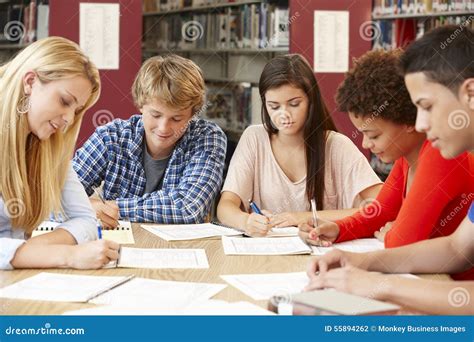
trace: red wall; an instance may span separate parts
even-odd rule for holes
[[[93,2],[104,3],[120,3],[120,51],[119,70],[100,70],[102,89],[99,101],[86,113],[77,144],[79,148],[95,129],[97,125],[109,121],[113,118],[127,118],[131,115],[138,112],[133,103],[131,95],[131,87],[135,76],[141,66],[142,24],[142,5],[141,0],[50,0],[49,36],[61,36],[79,43],[79,3]]]
[[[352,58],[360,56],[371,49],[371,42],[363,39],[359,33],[360,26],[365,22],[371,20],[372,0],[336,0],[332,1],[324,0],[313,0],[309,1],[293,0],[289,0],[290,8],[290,17],[298,13],[291,25],[290,30],[290,52],[302,54],[313,65],[314,46],[313,42],[314,30],[314,10],[334,10],[349,11],[349,67],[352,67]],[[368,155],[368,151],[361,148],[361,135],[357,134],[354,140],[353,133],[355,128],[350,121],[346,113],[337,112],[334,99],[338,85],[344,80],[344,73],[315,73],[322,93],[339,131],[345,134],[354,141],[364,154]]]

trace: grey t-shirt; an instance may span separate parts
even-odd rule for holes
[[[161,189],[163,177],[165,173],[170,156],[166,158],[157,160],[152,158],[147,149],[145,140],[144,138],[143,147],[143,162],[146,180],[145,193],[150,193]]]

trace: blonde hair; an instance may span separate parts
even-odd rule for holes
[[[0,194],[3,198],[5,208],[10,216],[12,228],[23,228],[28,234],[52,212],[57,213],[63,212],[61,205],[61,194],[67,175],[84,112],[96,102],[100,93],[100,80],[97,68],[80,49],[78,45],[64,38],[58,37],[49,37],[33,43],[23,50],[9,62],[0,67],[0,163],[2,167],[0,174]],[[23,82],[23,77],[29,71],[34,71],[41,84],[57,80],[73,78],[77,76],[83,77],[91,81],[92,91],[85,105],[65,132],[58,131],[46,140],[40,140],[33,134],[29,133],[27,115],[22,115],[17,111],[25,96]],[[11,215],[12,210],[17,212]]]
[[[204,81],[201,69],[195,63],[188,59],[173,54],[169,55],[152,57],[145,61],[138,73],[134,81],[132,88],[132,93],[136,107],[140,108],[154,99],[160,99],[169,107],[180,110],[192,108],[193,114],[200,110],[203,105],[205,90]]]

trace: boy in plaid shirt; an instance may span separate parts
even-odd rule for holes
[[[141,114],[132,116],[129,120],[117,119],[103,126],[98,127],[94,133],[76,153],[72,164],[88,195],[91,196],[96,188],[103,182],[103,196],[105,203],[98,199],[90,198],[91,203],[104,227],[108,228],[117,226],[119,218],[135,222],[149,222],[173,224],[202,223],[210,209],[213,200],[220,190],[222,182],[227,140],[224,133],[217,125],[199,118],[196,114],[202,108],[205,90],[201,69],[190,60],[174,55],[163,57],[159,56],[148,59],[141,68],[134,82],[132,92],[135,103]]]

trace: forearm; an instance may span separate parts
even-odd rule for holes
[[[28,241],[18,248],[13,258],[10,263],[14,268],[61,268],[69,266],[69,258],[72,253],[73,246],[58,244],[46,244],[32,243]]]
[[[423,279],[412,279],[391,275],[385,277],[384,282],[388,286],[384,286],[379,296],[380,299],[399,304],[403,307],[430,314],[453,315],[474,315],[474,306],[469,305],[469,298],[474,297],[474,281],[465,282],[443,281],[439,281]]]
[[[365,265],[368,270],[389,273],[456,273],[465,270],[467,262],[460,252],[453,245],[453,240],[452,236],[427,240],[401,247],[385,249],[381,251],[374,252],[366,254],[366,258]]]
[[[64,245],[74,245],[77,243],[74,237],[67,231],[65,229],[57,228],[52,232],[45,234],[40,235],[29,239],[27,242],[29,244],[55,245],[59,244]]]
[[[227,226],[236,228],[241,230],[245,229],[246,224],[249,214],[244,212],[237,206],[233,203],[222,199],[219,203],[217,210],[217,216],[220,222],[221,223]]]
[[[333,221],[345,218],[345,217],[350,216],[358,211],[358,209],[356,208],[348,208],[350,209],[332,210],[322,210],[317,212],[319,218],[329,221]],[[311,212],[308,212],[309,217],[311,217]]]

